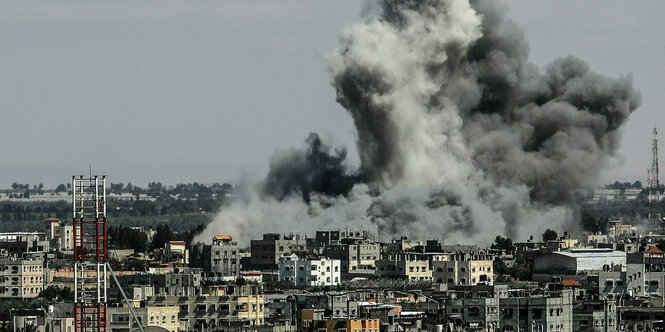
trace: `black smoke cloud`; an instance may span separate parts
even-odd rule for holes
[[[331,196],[346,195],[360,178],[358,175],[350,173],[345,164],[347,151],[343,148],[333,149],[323,143],[317,133],[311,133],[306,140],[307,147],[305,151],[292,149],[284,153],[275,155],[271,160],[269,172],[263,184],[263,192],[268,195],[280,201],[294,194],[299,195],[308,203],[310,202],[310,193],[316,193]]]

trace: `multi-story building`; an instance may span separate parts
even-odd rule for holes
[[[11,325],[7,324],[14,327],[14,331],[30,331],[31,329],[36,332],[70,332],[75,330],[74,327],[73,304],[57,304],[51,305],[44,308],[30,309],[10,309],[9,315]]]
[[[357,229],[346,229],[342,230],[326,230],[316,231],[314,240],[312,238],[315,247],[322,247],[326,246],[340,243],[345,240],[370,240],[370,235],[367,230]]]
[[[157,259],[163,262],[174,263],[181,265],[185,265],[189,264],[189,251],[186,247],[186,241],[170,241],[165,244],[163,249],[159,252],[156,258]]]
[[[348,279],[361,276],[369,276],[375,274],[376,266],[376,260],[380,259],[381,244],[379,243],[364,239],[350,239],[346,238],[337,243],[326,245],[324,249],[324,255],[329,258],[333,259],[337,259],[341,261],[341,270],[343,279]]]
[[[390,243],[384,244],[383,253],[388,254],[395,254],[403,252],[411,249],[421,245],[421,242],[408,240],[408,238],[403,236],[399,239],[395,239]]]
[[[408,281],[432,281],[432,273],[430,266],[429,255],[418,253],[401,253],[403,254],[386,255],[380,260],[376,260],[376,275],[380,277],[395,278],[404,279]]]
[[[336,259],[321,258],[311,259],[300,259],[296,254],[286,256],[282,256],[279,261],[279,281],[291,284],[297,287],[336,286],[340,284],[341,276],[340,261]]]
[[[144,306],[142,307],[136,307],[135,311],[144,328],[147,327],[161,327],[171,332],[184,331],[188,330],[186,326],[181,327],[181,323],[179,317],[180,308],[176,306]],[[121,332],[138,330],[138,325],[135,321],[133,316],[126,305],[121,307],[109,307],[108,312],[109,326],[108,330],[111,332]]]
[[[628,293],[635,296],[656,296],[660,297],[665,296],[664,290],[665,288],[665,253],[655,246],[652,246],[642,252],[627,254],[626,275],[626,281]]]
[[[263,234],[262,240],[251,240],[250,244],[251,250],[251,264],[253,268],[263,271],[276,271],[278,268],[279,258],[284,255],[289,255],[295,253],[305,253],[307,250],[307,239],[298,235],[282,235],[274,233]]]
[[[10,232],[6,233],[0,233],[0,250],[6,250],[8,255],[20,256],[25,253],[32,252],[48,252],[50,249],[49,242],[44,232]]]
[[[627,294],[627,274],[624,267],[620,267],[613,271],[602,271],[598,272],[597,276],[591,276],[587,277],[587,281],[595,281],[596,289],[593,289],[594,293],[600,294],[610,299],[615,299],[624,294]],[[624,268],[624,272],[620,270]]]
[[[469,297],[465,298],[452,298],[446,299],[445,306],[447,320],[450,326],[454,326],[454,330],[458,331],[477,330],[485,329],[495,331],[499,330],[500,311],[499,310],[499,297]]]
[[[568,289],[542,292],[541,290],[534,293],[526,290],[509,290],[506,285],[480,285],[478,286],[456,286],[448,293],[456,295],[445,297],[445,314],[444,319],[449,331],[530,331],[534,332],[551,331],[573,332],[573,291]]]
[[[57,218],[46,218],[45,221],[45,234],[46,238],[49,242],[51,249],[57,249],[61,251],[69,251],[73,250],[73,225],[68,225]]]
[[[573,291],[565,288],[564,290],[542,294],[526,294],[503,298],[499,300],[500,310],[500,317],[499,324],[500,331],[550,331],[573,332]]]
[[[251,329],[252,326],[263,325],[265,317],[264,310],[265,297],[260,293],[258,285],[239,285],[227,284],[223,296],[160,296],[147,299],[144,303],[144,307],[168,307],[177,309],[180,331],[203,331],[238,330]],[[167,317],[167,321],[170,321],[171,317]]]
[[[613,332],[618,330],[619,323],[617,320],[617,308],[615,302],[606,298],[597,296],[594,298],[590,298],[574,302],[573,313],[573,330],[576,331]]]
[[[438,283],[446,283],[449,287],[459,285],[490,284],[494,282],[493,267],[493,255],[482,253],[470,253],[458,252],[460,253],[449,254],[447,260],[441,260],[432,262],[432,268],[433,280]]]
[[[28,259],[4,258],[0,258],[0,293],[0,298],[13,298],[22,299],[35,298],[43,290],[45,282],[45,274],[43,260],[39,259],[32,260]]]
[[[163,274],[137,273],[120,276],[121,282],[131,288],[138,287],[151,287],[153,291],[140,291],[146,294],[153,294],[156,296],[190,296],[201,295],[202,277],[201,269],[193,268],[176,268],[171,272]]]
[[[612,220],[607,223],[606,228],[606,233],[609,239],[613,240],[618,237],[623,236],[628,236],[634,231],[634,226],[626,224],[619,220]]]
[[[207,272],[213,272],[222,277],[237,277],[240,272],[240,248],[237,242],[234,242],[230,236],[224,235],[214,236],[212,245],[199,244],[192,246],[190,258],[190,266],[200,268]]]

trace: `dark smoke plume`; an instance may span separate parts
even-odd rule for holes
[[[350,174],[345,165],[346,150],[342,148],[331,151],[331,148],[324,144],[316,133],[311,133],[306,140],[307,146],[307,151],[293,149],[285,153],[274,155],[270,162],[270,170],[263,184],[263,191],[268,195],[280,201],[293,194],[300,195],[308,204],[310,201],[310,194],[313,192],[329,196],[346,195],[358,180],[359,176]]]
[[[211,228],[232,227],[232,222],[241,222],[251,226],[239,230],[240,236],[251,237],[252,231],[267,225],[285,230],[310,230],[320,227],[343,227],[351,223],[369,228],[385,239],[400,233],[418,238],[443,236],[454,240],[489,242],[498,234],[522,238],[549,228],[562,228],[574,221],[572,211],[567,205],[571,189],[592,185],[601,169],[614,155],[620,143],[620,127],[640,104],[640,94],[633,89],[630,77],[613,79],[590,71],[587,64],[574,57],[556,59],[543,70],[528,61],[529,48],[523,33],[505,17],[505,10],[494,1],[430,0],[384,0],[377,2],[375,16],[344,30],[339,49],[329,58],[332,81],[339,103],[353,118],[358,137],[357,148],[361,163],[359,170],[350,170],[344,165],[346,150],[330,151],[315,134],[309,138],[307,151],[294,151],[272,158],[270,171],[260,193],[250,202],[222,211]]]

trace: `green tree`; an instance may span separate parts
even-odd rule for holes
[[[495,242],[490,246],[494,249],[497,249],[507,251],[512,251],[513,243],[512,239],[498,235],[495,239]]]
[[[153,250],[159,248],[163,248],[166,243],[174,239],[174,234],[170,229],[168,225],[161,224],[157,226],[155,234],[152,241],[150,249]]]
[[[50,285],[39,293],[39,297],[45,298],[50,301],[59,300],[65,302],[70,302],[74,300],[74,294],[72,290],[68,287],[59,287],[54,285]]]
[[[544,242],[556,240],[558,237],[558,235],[554,230],[548,229],[542,234],[542,238]]]

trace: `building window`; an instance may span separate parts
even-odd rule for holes
[[[478,317],[480,314],[480,308],[478,307],[471,307],[469,310],[469,316],[472,317]]]
[[[541,319],[542,317],[542,310],[540,309],[533,309],[532,312],[532,319]]]

